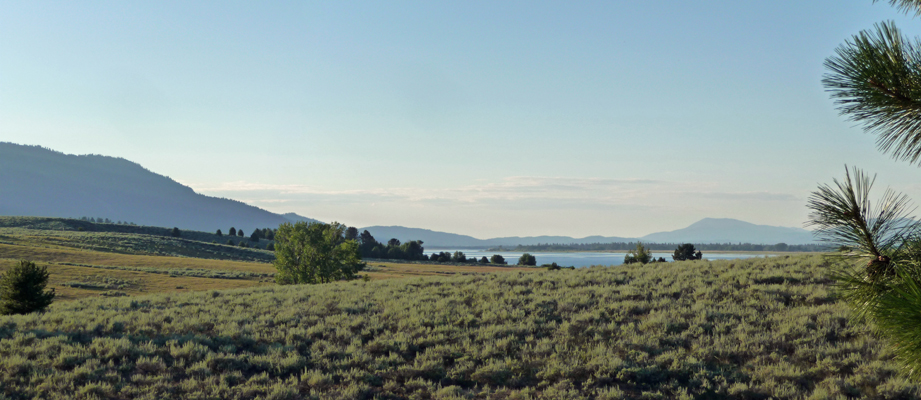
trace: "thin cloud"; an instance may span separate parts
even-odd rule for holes
[[[758,191],[756,192],[715,192],[701,193],[700,196],[708,198],[731,200],[743,200],[766,201],[778,201],[803,202],[803,199],[794,195],[786,193],[779,193]]]
[[[293,202],[301,204],[380,204],[389,202],[439,207],[450,206],[541,209],[551,210],[566,209],[623,209],[628,206],[637,209],[662,208],[674,203],[674,199],[691,197],[737,201],[799,201],[799,197],[784,193],[756,192],[718,192],[718,184],[711,182],[681,182],[645,179],[620,179],[514,176],[491,182],[487,182],[451,188],[434,189],[413,187],[331,190],[313,186],[293,184],[267,184],[237,181],[197,188],[203,193],[225,197],[244,198],[255,204],[279,204]]]

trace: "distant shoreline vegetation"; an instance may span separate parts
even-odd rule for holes
[[[636,248],[638,242],[612,242],[608,243],[571,244],[553,243],[530,245],[520,245],[513,247],[500,246],[488,248],[484,251],[531,252],[541,252],[618,251],[629,251]],[[697,249],[703,251],[745,251],[762,252],[766,251],[773,252],[822,252],[834,250],[826,244],[789,245],[785,243],[780,243],[771,245],[744,243],[711,243],[709,244],[695,244]],[[642,242],[647,249],[657,251],[672,251],[681,243],[650,243]]]

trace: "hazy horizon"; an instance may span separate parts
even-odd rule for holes
[[[877,152],[874,138],[840,116],[820,84],[824,61],[845,40],[878,22],[894,19],[909,37],[921,34],[916,23],[884,2],[789,1],[729,4],[705,0],[693,3],[553,2],[378,3],[366,2],[248,4],[244,3],[3,3],[0,8],[0,141],[42,146],[70,154],[101,154],[129,160],[207,195],[236,199],[276,213],[290,213],[357,226],[407,226],[483,238],[538,235],[635,237],[683,228],[703,218],[733,218],[761,225],[801,227],[807,216],[806,198],[818,185],[843,176],[845,163],[879,174],[878,190],[890,186],[921,202],[921,170]]]

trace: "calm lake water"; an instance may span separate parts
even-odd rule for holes
[[[621,265],[627,252],[532,252],[537,261],[537,265],[555,263],[561,266],[574,266],[578,268],[596,265]],[[488,259],[494,254],[501,254],[509,264],[516,264],[523,252],[490,252],[478,250],[450,249],[426,249],[425,254],[430,255],[434,252],[448,252],[452,254],[456,251],[462,251],[468,258],[475,257],[479,259],[485,255]],[[732,253],[711,253],[703,252],[703,258],[711,260],[741,259],[757,257],[767,257],[772,255],[758,254]],[[652,252],[655,258],[661,257],[671,262],[672,252]]]

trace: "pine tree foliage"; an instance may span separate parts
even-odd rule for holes
[[[37,311],[42,311],[50,305],[55,297],[55,293],[53,289],[45,291],[49,276],[46,267],[38,267],[32,262],[23,260],[0,276],[0,315],[25,314]]]
[[[645,246],[642,243],[638,242],[635,249],[628,252],[625,256],[624,260],[624,264],[628,264],[639,263],[644,264],[648,263],[653,260],[652,256],[652,252]]]
[[[870,304],[871,310],[877,330],[885,337],[907,374],[916,380],[921,378],[921,331],[921,287],[921,270],[917,263],[910,263],[897,270],[897,278],[892,286],[877,296]]]
[[[889,3],[907,14],[913,13],[917,16],[921,15],[921,0],[889,0]]]
[[[809,197],[808,206],[811,210],[810,220],[806,225],[816,227],[816,235],[823,241],[830,243],[843,250],[845,255],[852,257],[867,257],[875,259],[882,257],[891,257],[895,255],[894,251],[907,240],[917,235],[920,226],[910,216],[914,209],[909,198],[888,188],[875,206],[870,198],[870,192],[875,180],[859,169],[853,168],[845,171],[846,175],[843,181],[834,180],[834,185],[823,185]]]
[[[921,229],[918,222],[910,217],[914,209],[907,197],[888,189],[875,204],[869,198],[874,179],[855,168],[846,172],[845,180],[822,186],[809,198],[810,222],[821,240],[838,245],[841,251],[838,255],[846,262],[838,262],[833,277],[837,280],[841,297],[850,303],[859,320],[868,321],[881,336],[886,339],[909,376],[915,379],[921,378]],[[875,31],[862,31],[836,50],[836,55],[826,60],[825,65],[829,70],[822,81],[843,114],[863,125],[867,132],[876,134],[879,149],[895,158],[921,165],[921,42],[907,40],[892,22],[876,24]],[[908,14],[921,15],[921,0],[889,0],[890,4]]]
[[[837,103],[842,114],[863,125],[866,131],[877,134],[877,144],[881,151],[889,153],[895,158],[915,163],[921,162],[921,43],[904,38],[896,26],[891,21],[876,25],[875,31],[864,31],[854,37],[836,50],[836,55],[826,60],[825,65],[830,71],[823,79],[823,83]]]

